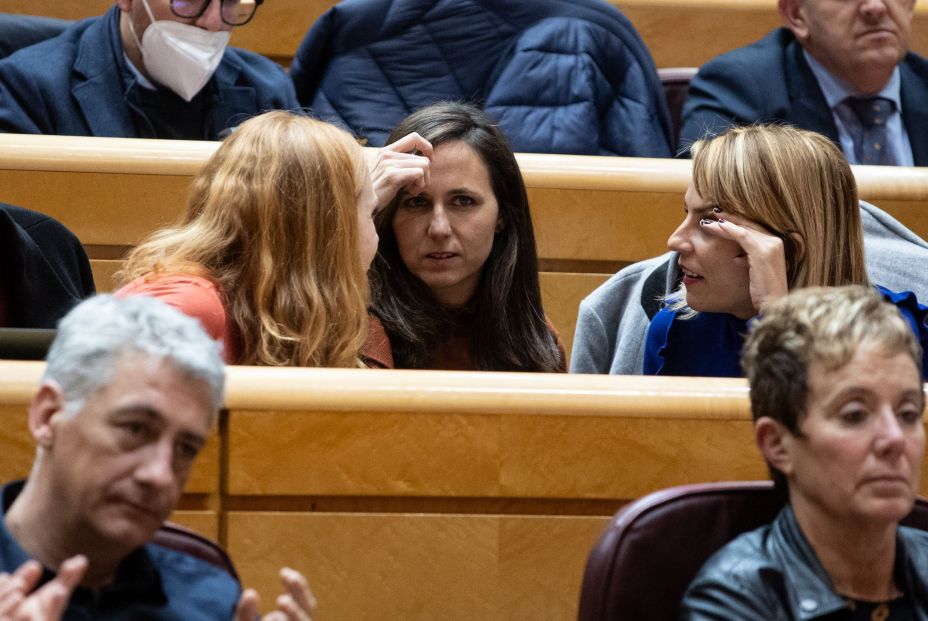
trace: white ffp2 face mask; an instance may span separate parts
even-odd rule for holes
[[[147,1],[141,0],[152,21],[139,42],[131,18],[129,22],[130,29],[140,47],[146,71],[158,83],[169,88],[188,102],[200,91],[218,67],[230,38],[230,32],[224,31],[211,32],[195,26],[167,20],[155,20]]]

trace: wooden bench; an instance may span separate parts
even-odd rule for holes
[[[630,19],[650,50],[658,67],[697,66],[722,53],[758,40],[780,24],[775,0],[610,0]],[[233,32],[232,44],[256,51],[270,57],[287,66],[306,33],[317,18],[336,3],[332,0],[270,0],[260,7],[252,23]],[[83,0],[79,2],[63,2],[59,0],[5,0],[3,11],[75,19],[103,14],[112,4],[112,0]],[[928,55],[928,6],[921,3],[916,5],[911,35],[913,49],[923,55]]]
[[[279,592],[276,570],[284,563],[306,572],[329,621],[369,618],[436,619],[574,619],[585,556],[607,520],[621,504],[654,490],[691,482],[766,478],[766,469],[753,443],[745,381],[726,379],[230,367],[226,403],[217,438],[218,466],[199,464],[194,487],[220,491],[210,498],[219,521],[218,539],[230,551],[246,584],[256,586],[266,600]],[[33,446],[21,421],[43,365],[0,361],[0,416],[5,416],[0,479],[24,474]],[[927,471],[920,491],[928,491]]]
[[[666,239],[682,219],[682,198],[690,176],[690,161],[680,160],[534,154],[517,154],[529,193],[539,251],[543,294],[547,312],[560,331],[566,347],[570,352],[579,301],[621,266],[666,252]],[[99,290],[110,290],[111,279],[126,251],[157,227],[173,222],[183,210],[190,179],[219,144],[208,142],[46,136],[0,135],[0,200],[47,213],[60,220],[80,237],[90,255]],[[887,210],[921,236],[928,237],[928,168],[855,167],[861,196]]]
[[[392,618],[413,619],[575,619],[580,579],[587,552],[610,516],[623,502],[664,486],[692,481],[765,477],[764,468],[752,445],[745,386],[739,380],[704,381],[617,377],[251,368],[230,368],[226,406],[216,444],[224,459],[204,471],[202,462],[191,486],[221,490],[211,501],[220,526],[211,532],[232,554],[245,583],[257,587],[267,602],[279,589],[275,573],[284,563],[306,572],[328,619]],[[4,416],[0,480],[23,476],[30,462],[33,446],[24,426],[26,405],[38,381],[41,363],[0,363],[0,416]]]

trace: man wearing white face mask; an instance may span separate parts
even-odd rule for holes
[[[299,106],[290,80],[277,64],[255,53],[227,46],[232,29],[250,21],[263,0],[119,0],[105,15],[76,23],[57,37],[25,48],[0,61],[0,132],[100,136],[215,140],[250,116],[272,109],[295,109]]]

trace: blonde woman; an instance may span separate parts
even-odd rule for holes
[[[649,324],[644,355],[644,374],[707,376],[741,376],[739,354],[748,322],[770,303],[786,295],[792,289],[812,286],[869,285],[864,259],[863,237],[855,178],[845,158],[832,142],[818,134],[786,126],[754,126],[737,128],[693,145],[693,180],[684,197],[685,220],[668,239],[668,247],[678,253],[683,283]],[[928,344],[927,309],[918,304],[913,293],[900,294],[878,287],[883,296],[897,305],[924,343]]]
[[[912,509],[921,485],[925,443],[923,368],[923,352],[907,323],[869,287],[843,287],[800,290],[765,307],[764,316],[753,324],[744,349],[744,366],[749,380],[755,440],[786,503],[773,523],[736,537],[707,562],[684,596],[680,618],[687,621],[727,620],[928,619],[928,532],[899,525]]]
[[[376,201],[360,147],[348,133],[329,124],[278,110],[249,119],[227,138],[195,178],[185,214],[178,224],[156,232],[132,251],[121,277],[126,283],[119,295],[152,295],[201,320],[208,333],[224,342],[226,361],[237,364],[279,366],[392,367],[389,343],[375,318],[369,327],[367,269],[376,252],[377,236],[372,220]]]

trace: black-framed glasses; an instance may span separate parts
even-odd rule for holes
[[[221,7],[220,14],[223,22],[233,26],[240,26],[249,22],[255,14],[258,6],[262,4],[264,0],[221,0]],[[203,15],[213,0],[170,0],[170,7],[173,14],[182,18],[197,19]]]

